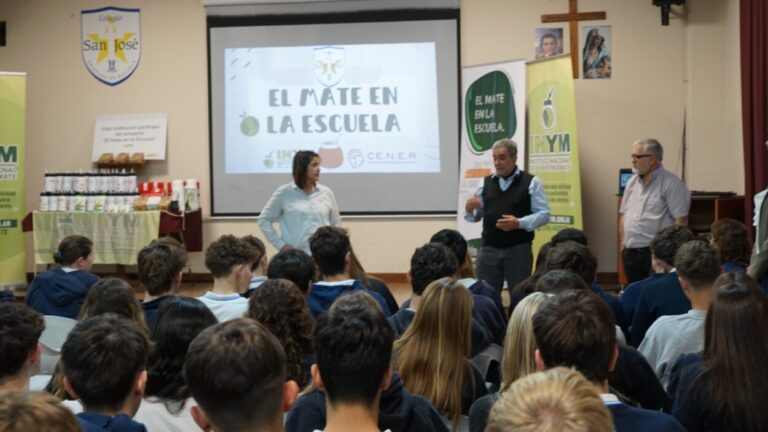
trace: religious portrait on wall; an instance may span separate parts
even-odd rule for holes
[[[563,27],[547,27],[545,28],[535,28],[535,58],[539,59],[561,54],[563,53]]]
[[[610,79],[612,74],[611,55],[611,26],[584,26],[581,33],[582,37],[582,77],[585,79]]]

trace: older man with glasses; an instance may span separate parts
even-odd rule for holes
[[[684,183],[674,174],[668,171],[662,166],[663,154],[663,147],[657,140],[649,138],[636,141],[632,146],[632,160],[634,176],[629,180],[625,189],[620,209],[620,237],[622,241],[622,260],[629,284],[648,277],[651,269],[651,258],[650,243],[657,231],[673,224],[687,225],[690,205],[690,192]]]

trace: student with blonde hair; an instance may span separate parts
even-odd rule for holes
[[[419,307],[411,324],[402,336],[394,344],[394,367],[400,374],[406,387],[415,394],[425,397],[442,415],[447,416],[456,431],[462,416],[467,414],[473,401],[487,393],[483,377],[471,364],[468,359],[470,352],[470,321],[472,305],[471,293],[453,278],[447,277],[434,281],[426,287]]]
[[[604,404],[596,388],[576,370],[562,367],[558,367],[542,372],[534,373],[515,381],[494,406],[491,411],[486,432],[613,432],[613,424],[610,412]]]
[[[532,327],[532,317],[537,312],[540,305],[548,298],[548,294],[537,292],[529,295],[522,300],[515,309],[508,324],[504,343],[504,353],[502,361],[502,382],[500,391],[496,393],[482,397],[473,404],[469,412],[470,422],[470,431],[476,431],[480,432],[485,429],[490,410],[494,404],[512,385],[517,380],[536,371],[535,355],[536,345]]]
[[[0,393],[0,431],[7,432],[47,431],[68,432],[80,432],[81,428],[74,414],[68,409],[60,404],[59,399],[46,393],[40,392],[31,392],[23,390],[2,389]]]

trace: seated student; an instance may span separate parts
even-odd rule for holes
[[[400,373],[406,388],[430,401],[434,407],[452,423],[453,429],[457,430],[462,415],[467,415],[473,402],[487,393],[484,377],[469,361],[470,345],[471,293],[449,276],[429,283],[426,288],[412,323],[395,343],[394,350],[394,366]]]
[[[198,299],[186,297],[174,297],[162,304],[156,316],[157,320],[151,334],[153,343],[148,360],[147,372],[148,376],[143,400],[134,418],[138,422],[145,424],[150,431],[181,432],[197,430],[197,426],[191,416],[191,407],[195,404],[183,374],[184,361],[191,341],[203,330],[218,323],[209,309]]]
[[[766,298],[755,281],[745,273],[724,273],[716,280],[713,287],[713,295],[706,319],[704,353],[682,356],[674,367],[670,381],[669,390],[676,392],[672,414],[690,431],[744,431],[755,432],[768,430],[768,412],[765,408],[765,394],[768,387],[768,331],[768,306]]]
[[[380,294],[369,290],[358,280],[351,278],[349,272],[351,260],[351,246],[347,232],[342,228],[331,226],[320,227],[310,238],[309,242],[312,258],[316,264],[323,279],[313,284],[308,298],[308,304],[313,317],[317,318],[320,314],[326,311],[339,296],[359,290],[363,290],[371,294],[381,305],[386,316],[391,315],[386,302]]]
[[[164,237],[152,241],[138,253],[137,262],[137,270],[138,278],[145,290],[145,295],[141,304],[147,324],[151,329],[154,325],[159,308],[164,302],[174,298],[182,280],[183,270],[187,262],[187,252],[183,245],[171,237]]]
[[[467,258],[467,242],[458,231],[445,229],[438,232],[431,238],[429,242],[442,244],[449,248],[455,255],[459,264],[459,268],[455,276],[462,285],[469,289],[473,296],[473,317],[484,326],[494,344],[502,345],[506,328],[506,317],[498,291],[485,282],[474,278],[471,261]]]
[[[542,303],[550,296],[540,292],[535,292],[524,298],[517,306],[511,315],[504,342],[504,352],[502,362],[502,384],[499,392],[484,396],[473,403],[469,412],[469,432],[481,432],[485,430],[490,410],[498,399],[519,379],[537,370],[534,359],[534,354],[536,347],[532,329],[532,318]]]
[[[209,245],[205,252],[205,265],[213,276],[214,280],[213,288],[198,299],[208,306],[220,322],[242,317],[247,310],[247,299],[240,296],[240,293],[245,292],[251,280],[251,267],[256,257],[256,251],[246,242],[232,235],[224,235]]]
[[[683,315],[672,315],[659,317],[651,326],[639,347],[640,351],[654,369],[662,384],[666,387],[670,370],[679,357],[684,354],[701,352],[704,345],[704,321],[709,307],[713,283],[720,274],[720,262],[717,256],[717,252],[703,241],[695,240],[686,243],[679,249],[675,257],[675,265],[681,287],[692,305],[692,309]]]
[[[691,309],[690,301],[685,296],[680,285],[677,273],[673,267],[667,274],[645,286],[638,297],[630,331],[630,343],[634,346],[639,346],[647,330],[658,317],[665,315],[682,315]],[[655,235],[650,245],[652,255],[670,266],[674,266],[674,258],[679,248],[687,242],[694,239],[693,233],[689,228],[677,225],[673,225],[662,229]]]
[[[350,249],[350,266],[349,273],[351,278],[359,280],[366,288],[381,295],[386,302],[391,313],[398,310],[399,306],[386,283],[380,279],[366,273],[362,265],[354,252],[354,250]]]
[[[283,431],[283,413],[291,407],[298,392],[298,385],[293,381],[286,381],[285,355],[279,342],[265,327],[249,318],[238,318],[208,328],[199,334],[190,345],[184,368],[184,377],[198,406],[192,406],[192,416],[201,429],[217,431]]]
[[[264,243],[256,237],[251,235],[242,236],[242,240],[249,244],[256,252],[255,260],[251,267],[252,277],[246,292],[240,295],[246,298],[250,298],[254,290],[264,282],[267,280],[266,272],[268,260]]]
[[[397,372],[393,370],[390,385],[381,393],[379,403],[378,424],[381,430],[402,431],[423,431],[447,432],[447,428],[443,420],[437,412],[424,398],[413,395],[404,388],[402,380]],[[299,432],[319,430],[325,428],[327,415],[326,406],[326,393],[316,390],[316,386],[311,386],[296,402],[287,417],[285,425],[288,432]],[[336,300],[329,311],[329,316],[337,316],[342,310],[357,309],[364,307],[369,310],[378,310],[380,315],[380,305],[369,295],[360,290],[347,296],[343,296]]]
[[[381,391],[389,387],[392,373],[390,362],[394,337],[393,332],[381,310],[367,307],[365,300],[355,299],[352,295],[367,295],[355,293],[337,300],[327,314],[322,315],[318,321],[314,334],[314,343],[317,348],[317,363],[312,366],[312,380],[317,388],[326,393],[327,422],[324,431],[331,432],[351,430],[365,432],[379,431],[379,404]]]
[[[594,386],[575,370],[561,367],[557,367],[543,372],[533,373],[516,381],[494,406],[491,411],[487,429],[488,432],[536,432],[540,431],[577,432],[587,431],[594,432],[613,432],[613,423],[611,415]]]
[[[7,432],[50,431],[63,432],[80,432],[81,428],[74,414],[69,410],[60,404],[59,399],[46,393],[40,392],[31,392],[24,390],[0,389],[0,431]]]
[[[593,253],[584,245],[571,241],[565,241],[553,245],[547,254],[546,265],[544,272],[555,270],[569,270],[580,276],[587,286],[606,302],[613,312],[618,326],[624,334],[625,338],[629,333],[629,327],[622,308],[621,303],[616,297],[604,292],[600,286],[596,284],[596,278],[597,260]]]
[[[0,302],[0,389],[9,389],[28,390],[29,380],[40,361],[41,349],[38,342],[45,327],[43,316],[37,312],[20,303]]]
[[[664,276],[672,270],[673,266],[659,259],[652,254],[651,257],[651,267],[652,273],[646,278],[628,284],[621,292],[619,298],[622,304],[622,308],[629,323],[631,323],[634,317],[635,308],[640,294],[646,286]]]
[[[305,297],[308,297],[312,286],[315,280],[316,269],[311,257],[305,252],[299,249],[291,249],[277,253],[270,261],[267,270],[267,278],[274,279],[280,278],[292,281],[299,289]]]
[[[60,243],[54,255],[55,267],[37,275],[30,284],[25,301],[28,306],[44,315],[60,316],[75,319],[89,289],[99,278],[90,272],[93,262],[93,243],[88,238],[77,235],[65,237]]]
[[[741,222],[727,218],[716,220],[711,226],[710,231],[710,244],[717,250],[723,271],[726,272],[738,271],[742,272],[746,271],[749,264],[752,247],[747,227]]]
[[[559,366],[572,367],[582,373],[600,392],[602,397],[612,414],[616,432],[633,431],[685,431],[678,422],[670,416],[659,412],[631,407],[620,402],[615,395],[608,393],[608,375],[615,365],[618,353],[615,337],[615,327],[614,316],[609,307],[596,294],[583,290],[570,290],[557,295],[547,300],[533,317],[533,329],[537,347],[535,354],[537,366],[540,371]]]
[[[64,376],[64,386],[71,395],[81,401],[84,411],[76,415],[84,431],[146,431],[145,426],[132,420],[141,402],[147,377],[146,368],[149,345],[148,337],[136,323],[113,314],[106,314],[93,317],[80,322],[69,334],[62,348],[61,363]]]
[[[457,271],[458,265],[454,254],[445,246],[435,243],[429,243],[415,250],[411,258],[410,269],[407,276],[412,288],[412,294],[410,300],[404,303],[402,308],[388,319],[397,337],[401,336],[411,324],[420,306],[423,292],[429,284],[441,278],[453,276]],[[471,317],[471,357],[487,348],[491,342],[487,330],[475,319]]]
[[[286,354],[286,363],[288,379],[295,381],[302,387],[310,383],[310,367],[314,360],[314,347],[312,342],[314,325],[305,298],[293,282],[285,279],[269,279],[260,286],[253,294],[249,300],[249,306],[246,316],[259,322],[270,330],[274,336],[278,338]]]

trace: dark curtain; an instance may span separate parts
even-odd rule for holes
[[[741,74],[742,92],[743,142],[745,183],[745,223],[752,229],[753,203],[753,195],[768,187],[768,150],[765,143],[768,138],[768,29],[768,2],[764,0],[741,0],[740,7]]]

